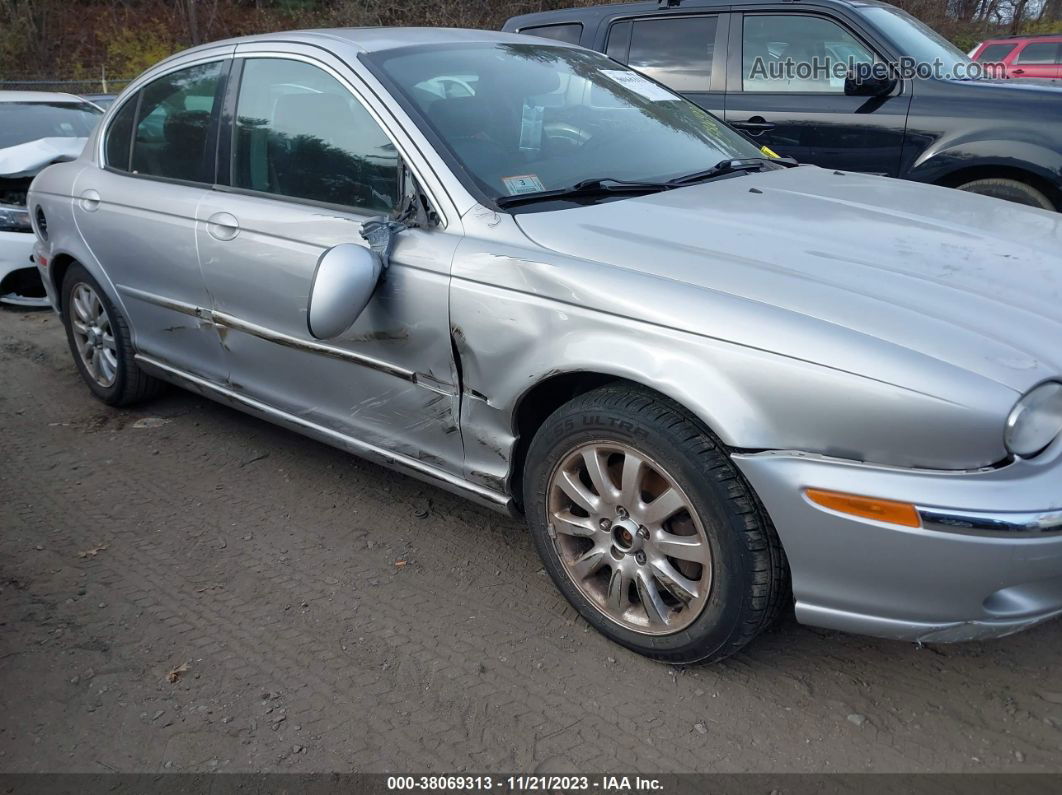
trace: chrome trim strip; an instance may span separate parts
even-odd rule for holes
[[[209,314],[216,325],[233,329],[284,346],[351,362],[387,373],[411,382],[417,383],[416,373],[384,362],[343,349],[320,343],[304,340],[251,323],[221,312],[213,311]]]
[[[152,293],[124,285],[118,284],[115,288],[124,295],[150,303],[187,315],[202,319],[209,320],[209,311],[191,304],[174,300]]]
[[[134,360],[165,379],[173,381],[207,397],[214,397],[233,407],[258,415],[272,422],[388,467],[399,470],[437,485],[447,490],[475,501],[484,506],[512,514],[512,501],[509,496],[480,486],[414,458],[376,446],[267,405],[220,385],[189,373],[138,352]]]
[[[1062,533],[1062,510],[1034,512],[978,512],[916,506],[925,529],[953,533],[985,535],[1004,535],[1008,537],[1021,536],[1038,537]]]
[[[118,285],[117,289],[124,295],[144,301],[187,315],[196,317],[217,327],[236,330],[279,345],[349,362],[388,374],[440,394],[455,395],[456,391],[453,387],[428,376],[341,348],[317,342],[305,340],[249,322],[228,314],[196,306],[123,285]]]

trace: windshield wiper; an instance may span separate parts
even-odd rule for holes
[[[787,167],[796,165],[795,161],[788,158],[752,158],[730,159],[721,161],[710,169],[689,174],[669,180],[667,184],[671,187],[677,187],[704,181],[731,174],[762,170],[769,165],[777,165]]]
[[[494,201],[501,208],[552,200],[587,198],[606,195],[644,194],[668,190],[676,186],[663,182],[638,182],[606,177],[582,180],[566,188],[500,197]]]

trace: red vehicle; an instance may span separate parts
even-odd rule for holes
[[[988,63],[995,62],[1005,64],[1007,78],[1062,78],[1062,33],[1032,36],[1019,36],[988,40],[979,45],[972,56],[975,61]]]

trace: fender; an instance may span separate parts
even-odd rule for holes
[[[993,167],[1018,170],[1033,174],[1062,191],[1062,153],[1043,140],[1035,140],[1027,130],[1016,129],[1012,131],[996,130],[991,137],[956,136],[941,138],[919,156],[907,176],[916,181],[935,183],[947,180],[949,175],[972,167]]]

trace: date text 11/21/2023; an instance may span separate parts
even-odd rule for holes
[[[615,792],[620,793],[662,791],[663,783],[657,778],[651,777],[616,775],[587,776],[577,775],[477,775],[473,776],[449,775],[428,776],[388,776],[386,786],[388,791],[453,791],[457,790],[514,792],[593,791]]]

